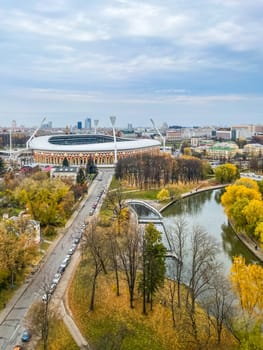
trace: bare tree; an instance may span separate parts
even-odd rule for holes
[[[205,293],[201,299],[200,303],[203,309],[206,310],[207,314],[209,320],[216,332],[217,336],[217,343],[220,344],[221,343],[222,333],[224,327],[231,323],[234,313],[234,305],[235,297],[232,291],[231,286],[229,282],[223,275],[220,270],[216,269],[210,282],[212,289],[209,293]]]
[[[83,254],[89,261],[93,269],[92,284],[92,288],[90,302],[89,310],[92,311],[94,310],[95,300],[95,295],[97,279],[98,275],[103,271],[106,275],[107,271],[106,267],[108,258],[106,238],[103,231],[97,226],[97,222],[95,219],[90,222],[88,227],[87,227],[83,236],[82,243],[82,248]]]
[[[211,336],[211,324],[209,321],[205,330],[206,338],[201,338],[198,323],[199,318],[196,312],[196,303],[200,300],[201,296],[210,293],[213,289],[211,285],[215,272],[218,271],[219,265],[215,258],[218,251],[217,244],[212,239],[199,225],[193,228],[190,245],[190,260],[188,274],[188,282],[187,280],[188,287],[186,297],[186,309],[190,322],[189,334],[192,336],[197,348],[201,350],[204,343],[208,343]]]
[[[218,269],[219,265],[215,258],[218,251],[217,244],[213,240],[200,226],[195,226],[193,230],[191,238],[190,257],[190,264],[188,274],[189,278],[188,283],[188,288],[186,300],[188,306],[190,306],[191,312],[194,313],[195,309],[195,304],[198,298],[201,294],[206,292],[211,289],[210,283],[213,278],[215,270]]]
[[[135,218],[131,218],[127,233],[123,235],[121,240],[119,240],[118,248],[119,252],[120,259],[122,264],[122,267],[125,273],[129,291],[130,301],[130,307],[134,309],[134,293],[136,281],[136,277],[137,271],[141,258],[141,248],[142,236],[136,221],[135,222]]]
[[[109,252],[110,250],[110,259],[112,263],[115,275],[116,285],[116,295],[119,296],[120,296],[120,292],[119,273],[118,254],[118,247],[117,238],[115,232],[112,232],[108,234],[109,248],[110,246]]]
[[[173,327],[176,327],[176,306],[181,309],[181,303],[182,295],[181,295],[184,261],[186,254],[185,244],[186,238],[186,234],[187,224],[184,218],[182,217],[175,222],[175,228],[168,228],[169,241],[172,253],[176,253],[177,259],[173,259],[172,263],[172,267],[169,272],[169,276],[170,278],[168,282],[169,294],[169,303],[171,308]]]
[[[121,182],[119,181],[117,188],[118,189],[108,192],[106,199],[106,205],[108,209],[112,211],[113,216],[117,221],[117,233],[120,234],[121,232],[121,225],[123,217],[123,209],[127,207],[126,206],[122,189]]]
[[[46,280],[42,286],[41,290],[43,291],[43,301],[33,304],[27,315],[27,321],[28,327],[32,332],[35,336],[40,338],[42,342],[43,346],[43,350],[48,350],[48,343],[50,324],[51,319],[55,314],[51,307],[50,301],[51,301],[50,285]]]

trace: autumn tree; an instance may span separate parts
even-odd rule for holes
[[[233,263],[231,270],[231,280],[235,293],[238,295],[242,309],[246,310],[250,315],[255,315],[259,316],[262,315],[263,307],[263,269],[261,265],[255,264],[250,264],[246,265],[243,257],[239,256],[234,258]]]
[[[0,227],[0,253],[1,257],[0,262],[0,269],[2,272],[6,271],[6,275],[10,278],[10,283],[11,287],[13,287],[16,275],[31,261],[33,257],[36,253],[36,245],[34,240],[26,230],[22,230],[18,222],[12,222],[10,221],[6,223],[1,222]]]
[[[242,311],[238,316],[233,327],[236,337],[240,343],[240,349],[254,349],[258,350],[262,349],[263,344],[262,333],[262,321],[263,299],[263,286],[262,282],[263,278],[263,267],[257,264],[250,264],[246,265],[244,257],[238,256],[234,258],[230,277],[233,289],[238,297]]]
[[[116,190],[111,190],[113,191],[108,192],[105,202],[107,209],[109,209],[112,213],[112,217],[116,220],[117,224],[117,233],[120,234],[121,230],[122,222],[127,220],[128,218],[128,213],[127,206],[125,202],[122,187],[121,182],[119,182],[117,187]]]
[[[42,226],[52,225],[57,226],[64,224],[72,209],[74,201],[73,193],[70,190],[69,186],[59,179],[47,179],[43,181],[38,181],[26,178],[15,190],[15,196],[19,201],[23,205],[27,208],[29,214],[31,214],[32,218],[39,221]]]
[[[161,202],[166,200],[169,199],[170,195],[169,194],[169,190],[164,188],[160,190],[157,195],[157,199]]]
[[[229,183],[237,179],[239,176],[238,168],[234,165],[229,163],[227,163],[216,167],[214,173],[215,171],[215,179],[221,183]]]
[[[221,196],[221,201],[229,218],[234,220],[234,223],[237,229],[242,231],[250,235],[260,239],[261,236],[260,231],[260,225],[263,220],[263,205],[262,196],[257,183],[253,180],[244,178],[237,181],[232,185],[227,187],[225,193]]]

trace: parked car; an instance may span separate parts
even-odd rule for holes
[[[30,331],[26,329],[27,330],[24,330],[21,336],[21,340],[24,342],[28,342],[30,340],[31,336],[31,335]]]
[[[61,273],[60,274],[64,273],[65,270],[67,266],[67,262],[66,264],[64,263],[62,263],[59,267],[57,271],[57,273]]]
[[[60,273],[56,273],[52,281],[53,284],[58,284],[60,280],[62,275]]]
[[[73,254],[75,250],[75,249],[71,247],[68,252],[69,255],[73,255]]]
[[[42,301],[45,303],[50,299],[51,295],[49,292],[45,292],[47,293],[44,293],[42,297]]]
[[[80,238],[78,237],[74,239],[74,243],[77,244],[80,242]]]
[[[43,302],[47,302],[49,300],[56,288],[57,284],[53,283],[50,286],[48,291],[44,293],[43,297],[42,295],[42,300]]]
[[[50,295],[51,293],[52,295],[55,290],[57,285],[54,283],[53,282],[50,286],[49,291]]]

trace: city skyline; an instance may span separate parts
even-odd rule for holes
[[[256,0],[251,3],[243,0],[203,0],[197,1],[167,0],[162,1],[150,0],[145,2],[122,0],[101,0],[93,3],[73,0],[19,1],[6,2],[0,0],[1,65],[0,72],[0,119],[3,126],[10,126],[15,119],[18,125],[38,126],[45,115],[55,128],[73,125],[88,118],[99,120],[99,126],[110,126],[109,115],[116,115],[116,127],[124,127],[131,123],[135,125],[151,126],[150,117],[159,127],[164,121],[171,125],[214,125],[225,126],[237,124],[262,124],[263,94],[261,62],[262,58],[262,0]]]

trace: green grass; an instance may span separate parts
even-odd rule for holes
[[[148,190],[124,190],[124,198],[127,199],[137,199],[152,200],[156,200],[158,192],[161,190],[159,189],[152,189]]]

